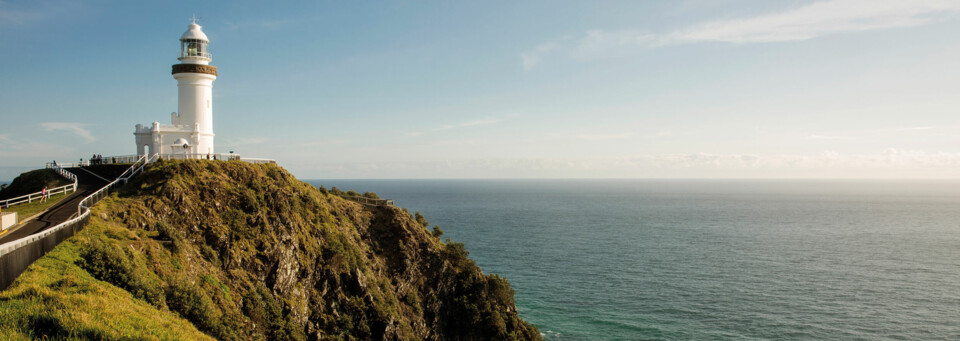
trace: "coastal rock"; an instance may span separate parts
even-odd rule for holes
[[[185,160],[156,162],[96,207],[88,226],[69,242],[81,253],[77,265],[95,278],[129,292],[131,299],[147,301],[158,310],[176,313],[207,334],[221,340],[310,340],[345,339],[436,340],[528,340],[541,338],[538,329],[517,316],[513,292],[505,278],[484,274],[469,257],[462,244],[439,240],[405,210],[395,207],[365,206],[319,190],[297,179],[275,164],[252,164],[236,161]],[[100,321],[79,321],[80,326]]]

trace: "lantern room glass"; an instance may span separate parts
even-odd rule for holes
[[[202,40],[196,39],[182,39],[181,42],[180,58],[189,57],[193,57],[210,58],[210,54],[208,52],[208,42]]]

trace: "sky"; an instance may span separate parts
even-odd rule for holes
[[[216,152],[234,151],[246,157],[272,158],[301,179],[372,178],[891,178],[960,179],[960,0],[808,0],[564,1],[388,2],[132,1],[2,0],[0,8],[0,181],[53,160],[74,161],[94,155],[135,155],[134,125],[169,122],[170,112],[177,110],[177,88],[169,67],[177,62],[178,40],[194,14],[199,17],[220,75],[213,86]]]

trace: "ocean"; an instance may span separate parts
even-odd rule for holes
[[[520,316],[538,326],[547,340],[763,340],[836,339],[903,340],[960,339],[960,181],[680,180],[310,180],[313,185],[375,192],[412,212],[419,211],[446,232],[443,237],[464,243],[471,256],[486,272],[504,275],[513,285]]]

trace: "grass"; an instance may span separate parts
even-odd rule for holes
[[[426,229],[426,218],[392,207],[367,207],[321,191],[298,180],[278,166],[192,160],[158,162],[93,207],[88,225],[28,268],[6,291],[0,292],[0,339],[209,339],[209,335],[222,340],[385,339],[427,339],[482,340],[540,339],[538,330],[517,317],[512,290],[505,279],[483,273],[468,256],[463,244],[442,241]]]
[[[73,238],[64,242],[34,264],[16,280],[10,288],[0,293],[0,333],[6,339],[61,339],[72,340],[95,339],[156,340],[188,339],[193,340],[213,340],[208,336],[200,332],[191,324],[170,311],[160,309],[120,288],[98,280],[77,265],[82,249]]]
[[[30,217],[47,209],[67,197],[68,194],[58,194],[50,196],[48,200],[41,202],[37,200],[30,203],[26,203],[13,206],[3,209],[2,212],[14,212],[18,213],[18,223],[19,223]]]
[[[54,188],[69,184],[71,182],[51,169],[39,169],[23,173],[16,178],[5,188],[0,191],[0,200],[7,199],[38,192],[45,186],[49,188]]]

